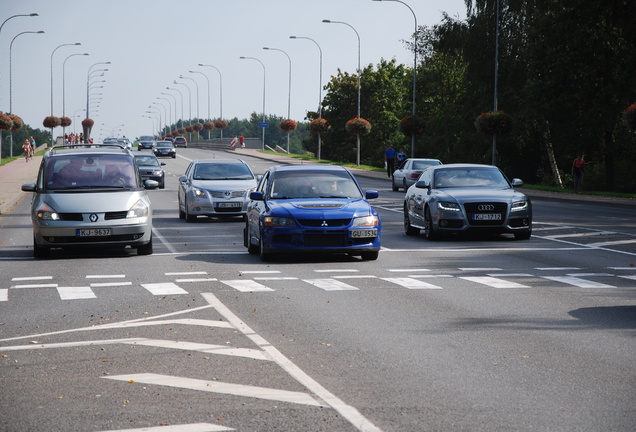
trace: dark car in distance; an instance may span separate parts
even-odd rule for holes
[[[173,145],[176,147],[182,147],[186,148],[188,147],[187,143],[187,139],[183,136],[176,136],[173,141]]]
[[[153,148],[153,152],[155,156],[160,157],[169,157],[176,158],[176,150],[172,143],[164,140],[165,141],[157,141]]]
[[[152,149],[154,146],[155,142],[154,137],[150,136],[140,136],[138,140],[138,151],[140,151],[143,149]]]
[[[143,154],[141,155],[135,155],[139,172],[143,180],[153,180],[158,182],[160,190],[165,188],[165,172],[161,166],[165,166],[165,162],[159,162],[155,155]]]

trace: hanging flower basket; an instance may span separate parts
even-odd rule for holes
[[[185,127],[185,131],[189,133],[195,132],[194,131],[194,129],[192,125],[189,125]]]
[[[214,123],[215,128],[220,129],[226,129],[228,126],[228,122],[222,119],[218,119],[220,120],[216,120]]]
[[[14,131],[20,130],[23,126],[23,124],[24,124],[22,119],[16,115],[8,114],[11,119],[13,124],[12,125],[11,130]]]
[[[53,116],[46,116],[43,122],[43,126],[47,128],[54,128],[60,125],[62,123],[61,122],[60,118]]]
[[[177,131],[179,135],[183,135],[185,133],[186,129],[184,128],[179,128]]]
[[[417,115],[409,115],[404,117],[400,120],[399,127],[400,132],[407,136],[417,136],[423,134],[425,130],[425,126],[424,119]]]
[[[13,126],[13,122],[12,118],[8,115],[1,113],[0,114],[0,130],[11,130]]]
[[[203,124],[203,129],[208,130],[212,130],[216,127],[215,126],[214,122],[209,121],[204,123]]]
[[[85,118],[81,123],[83,127],[84,128],[90,130],[88,131],[92,130],[93,124],[94,126],[94,122],[93,120],[89,118]]]
[[[314,134],[321,134],[327,131],[330,127],[330,126],[327,121],[323,118],[316,118],[309,123],[309,130]]]
[[[170,133],[170,134],[172,137],[176,137],[180,135],[180,134],[179,130],[175,130]]]
[[[502,111],[495,112],[486,112],[479,115],[475,121],[475,126],[479,132],[490,135],[501,135],[509,133],[512,128],[512,122],[510,116]]]
[[[282,131],[289,132],[294,131],[297,127],[297,122],[291,119],[285,119],[280,122],[279,126]]]
[[[193,129],[198,132],[199,130],[200,132],[203,128],[203,124],[199,123],[194,123],[196,124],[192,125]]]
[[[636,131],[636,104],[631,104],[623,113],[624,118],[628,126],[632,131]]]
[[[345,128],[348,133],[352,135],[365,135],[371,132],[371,123],[361,117],[357,117],[352,119],[347,122]]]
[[[68,117],[61,117],[60,119],[62,128],[63,127],[67,127],[71,125],[72,124],[72,120]]]

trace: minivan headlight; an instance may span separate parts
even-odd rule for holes
[[[142,200],[140,200],[128,210],[127,217],[128,218],[147,217],[149,214],[149,205]]]
[[[36,216],[38,220],[60,220],[60,217],[58,213],[51,207],[46,204],[44,204],[38,208],[36,212]]]

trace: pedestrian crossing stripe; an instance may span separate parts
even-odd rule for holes
[[[435,285],[413,278],[408,277],[406,278],[383,278],[381,279],[404,287],[408,289],[442,289],[442,287]]]
[[[462,279],[470,281],[489,286],[495,288],[529,288],[528,286],[524,285],[514,282],[489,276],[484,276],[482,277],[460,277]]]
[[[614,288],[614,286],[596,282],[584,279],[574,276],[552,276],[543,278],[574,286],[581,288]]]
[[[254,280],[246,279],[239,280],[226,280],[220,281],[223,283],[239,291],[244,292],[261,292],[274,291],[274,290],[259,283]]]
[[[326,291],[332,291],[355,290],[360,290],[353,286],[347,284],[335,279],[329,278],[327,279],[313,279],[303,280],[303,281],[322,289]]]
[[[86,286],[84,287],[57,287],[57,290],[61,299],[64,300],[87,299],[97,298],[95,294],[90,287]]]
[[[183,294],[187,294],[188,292],[184,290],[172,282],[166,283],[141,284],[141,286],[150,292],[154,295],[164,295]]]

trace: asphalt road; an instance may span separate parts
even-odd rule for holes
[[[0,218],[0,431],[116,431],[136,430],[185,431],[515,431],[636,431],[636,372],[634,368],[636,325],[636,219],[631,205],[534,198],[535,232],[529,241],[516,241],[512,236],[448,238],[434,243],[402,232],[402,192],[393,192],[387,179],[359,177],[364,188],[381,191],[374,204],[383,218],[382,250],[376,262],[338,256],[316,257],[288,256],[267,264],[248,254],[242,244],[242,221],[201,220],[191,224],[178,219],[176,187],[190,159],[228,154],[181,148],[177,159],[166,159],[167,189],[150,191],[155,211],[155,254],[141,257],[130,251],[54,252],[49,260],[31,259],[31,232],[27,199]],[[259,174],[272,162],[245,157]]]

